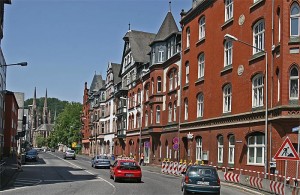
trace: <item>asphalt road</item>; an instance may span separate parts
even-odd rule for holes
[[[75,160],[69,159],[66,160],[62,158],[62,153],[40,152],[38,162],[30,162],[23,166],[23,171],[18,173],[10,184],[8,189],[1,192],[4,195],[16,194],[29,195],[41,195],[39,194],[47,195],[49,194],[66,195],[70,194],[75,195],[109,194],[114,195],[144,195],[156,195],[160,194],[169,195],[167,194],[177,195],[182,194],[180,187],[181,178],[172,176],[165,175],[143,169],[143,177],[141,183],[129,182],[127,181],[115,183],[109,176],[109,169],[96,169],[91,167],[90,159],[79,157]],[[254,194],[239,189],[228,186],[221,186],[221,195],[242,194]]]

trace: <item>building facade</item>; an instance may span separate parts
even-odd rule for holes
[[[247,1],[220,0],[214,1],[195,0],[190,11],[181,13],[182,39],[182,96],[180,130],[180,158],[196,161],[202,161],[206,164],[210,164],[222,167],[231,167],[264,172],[271,172],[270,163],[274,161],[273,157],[286,137],[290,138],[295,148],[297,148],[297,134],[292,132],[293,127],[299,126],[299,30],[299,1],[267,1],[263,0]],[[295,177],[297,163],[293,161],[288,161],[288,175]],[[280,174],[284,173],[283,161],[276,161],[276,172]]]
[[[18,135],[17,131],[18,119],[18,111],[19,107],[15,97],[14,93],[10,91],[6,91],[5,96],[5,106],[6,110],[5,115],[4,137],[5,142],[4,143],[3,156],[7,157],[17,153],[17,142],[16,135]]]

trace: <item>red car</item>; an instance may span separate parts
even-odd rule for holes
[[[110,170],[110,178],[115,180],[114,181],[116,182],[123,179],[132,180],[136,180],[137,182],[141,182],[142,174],[141,168],[140,167],[136,161],[129,159],[117,159],[113,165],[111,165]]]

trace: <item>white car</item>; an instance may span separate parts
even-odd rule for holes
[[[71,158],[75,160],[76,159],[76,155],[74,150],[67,150],[64,154],[64,159]]]

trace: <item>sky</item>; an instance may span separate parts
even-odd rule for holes
[[[1,43],[1,47],[7,64],[11,64],[25,61],[29,64],[26,67],[16,66],[7,67],[7,71],[6,86],[7,90],[15,92],[23,92],[25,95],[25,99],[33,98],[34,90],[36,86],[37,94],[37,98],[44,97],[47,89],[48,97],[73,102],[83,102],[83,97],[84,83],[87,82],[89,88],[95,73],[100,74],[105,80],[108,62],[121,63],[122,54],[124,45],[123,38],[129,28],[130,22],[130,29],[147,32],[157,33],[170,7],[179,29],[180,13],[183,8],[186,12],[192,7],[192,0],[172,0],[169,7],[169,0],[12,0],[12,4],[5,5],[4,20],[4,36]]]

